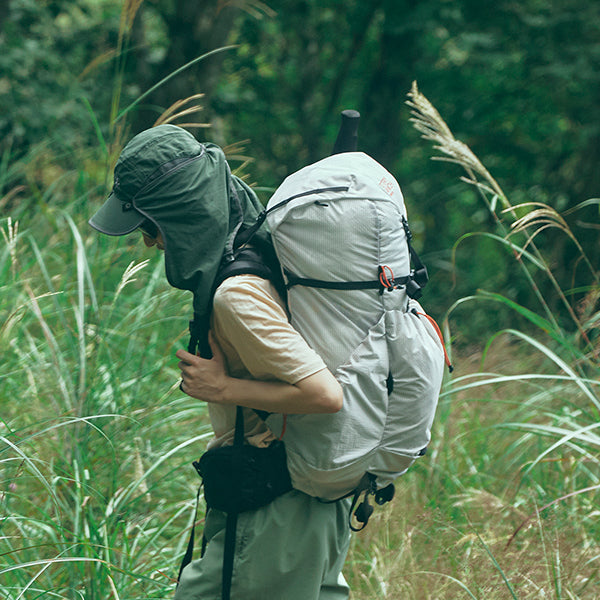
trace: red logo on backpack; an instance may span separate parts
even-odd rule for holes
[[[391,197],[393,197],[394,193],[394,186],[393,182],[384,177],[379,181],[379,186],[385,193]]]

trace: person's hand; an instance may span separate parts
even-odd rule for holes
[[[222,403],[225,399],[225,393],[228,377],[225,366],[223,353],[211,334],[209,334],[209,341],[213,356],[211,360],[204,359],[181,349],[176,352],[176,357],[180,359],[178,367],[181,371],[182,379],[181,390],[192,397],[209,402]]]

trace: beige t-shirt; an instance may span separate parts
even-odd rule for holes
[[[254,275],[239,275],[225,280],[217,289],[214,299],[212,319],[212,331],[225,356],[228,373],[235,378],[280,381],[293,384],[325,368],[325,364],[319,355],[311,349],[299,333],[290,325],[285,307],[274,287],[270,282]],[[209,413],[215,437],[209,444],[209,448],[233,442],[236,407],[209,403]],[[251,409],[244,409],[244,421],[247,442],[259,446],[267,445],[275,438],[267,426]]]

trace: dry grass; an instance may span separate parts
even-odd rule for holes
[[[527,451],[519,443],[521,434],[504,430],[502,424],[519,413],[532,411],[534,407],[526,408],[529,384],[525,381],[514,380],[495,386],[466,388],[442,399],[429,454],[398,481],[396,496],[391,504],[377,510],[365,531],[355,535],[345,573],[352,587],[352,600],[369,600],[376,597],[394,600],[503,600],[513,598],[521,600],[571,599],[594,600],[600,597],[600,549],[596,519],[598,512],[594,494],[558,501],[544,509],[545,500],[554,490],[567,489],[577,485],[576,469],[582,465],[576,455],[566,451],[560,456],[547,459],[535,474],[525,477],[524,473],[538,449],[535,439],[530,437]],[[455,357],[462,377],[480,378],[483,367],[486,373],[522,372],[525,362],[532,372],[544,370],[543,358],[535,360],[504,337],[490,349],[483,364],[481,353]]]

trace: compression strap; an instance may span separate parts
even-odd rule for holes
[[[454,368],[451,362],[445,346],[443,335],[436,321],[429,315],[423,312],[420,312],[415,309],[414,308],[411,312],[416,315],[425,317],[431,324],[436,332],[440,340],[444,354],[445,362],[451,374],[453,372]]]
[[[377,289],[381,290],[384,288],[389,289],[393,289],[406,284],[410,280],[410,276],[406,276],[398,278],[390,277],[392,278],[380,278],[376,280],[366,281],[329,281],[299,277],[285,270],[285,277],[287,281],[286,286],[288,289],[296,285],[300,285],[315,288],[337,290],[343,291]],[[380,274],[390,267],[380,266],[379,269]]]

